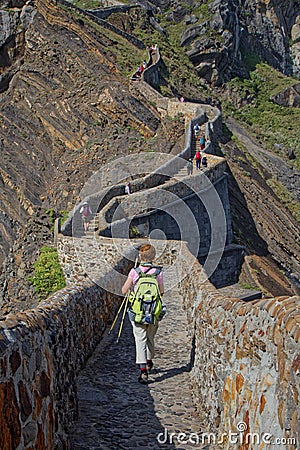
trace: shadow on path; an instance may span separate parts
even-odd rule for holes
[[[79,419],[70,432],[71,444],[71,450],[111,450],[124,449],[128,450],[147,449],[176,449],[174,445],[169,442],[165,434],[165,430],[156,415],[154,401],[149,391],[149,387],[138,383],[137,380],[139,372],[134,361],[134,341],[130,323],[126,317],[120,342],[116,344],[118,325],[111,335],[106,334],[94,354],[89,360],[85,369],[81,372],[78,385]],[[158,435],[160,439],[160,444],[157,439]]]
[[[154,360],[154,369],[149,378],[149,384],[145,386],[138,383],[139,370],[135,363],[135,348],[131,325],[126,317],[122,334],[118,345],[116,341],[119,328],[118,322],[111,335],[106,334],[85,368],[80,374],[78,383],[79,418],[70,431],[71,450],[102,450],[183,449],[203,449],[206,445],[200,444],[181,443],[179,436],[183,434],[188,438],[191,434],[200,436],[203,431],[197,409],[193,402],[190,374],[194,359],[194,340],[187,335],[187,315],[180,306],[182,301],[176,289],[166,295],[167,315],[160,324],[156,338],[156,354]]]

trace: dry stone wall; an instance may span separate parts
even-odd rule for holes
[[[176,175],[172,181],[166,183],[162,186],[157,186],[153,187],[147,183],[148,179],[144,181],[144,189],[133,192],[130,198],[123,196],[115,197],[102,209],[101,213],[105,218],[108,225],[113,220],[117,220],[117,215],[114,216],[117,207],[124,202],[122,210],[122,217],[132,218],[137,214],[144,212],[149,208],[154,209],[149,205],[159,205],[160,208],[166,207],[170,201],[170,194],[178,199],[183,199],[192,195],[209,189],[215,187],[219,184],[223,184],[219,189],[219,196],[226,196],[223,202],[223,206],[226,210],[228,221],[230,225],[229,204],[227,193],[226,176],[224,176],[227,166],[224,158],[212,157],[209,160],[211,167],[204,172],[199,172],[200,175],[184,179],[184,181],[176,180]]]
[[[184,149],[176,156],[171,158],[166,155],[165,162],[161,163],[161,157],[156,158],[156,161],[151,161],[151,166],[148,168],[145,160],[145,171],[151,172],[143,177],[131,182],[131,192],[136,192],[153,188],[163,184],[171,177],[177,174],[181,169],[185,167],[185,161],[192,155],[192,139],[193,127],[195,123],[204,124],[207,120],[207,111],[215,118],[215,125],[209,125],[210,128],[214,127],[219,130],[219,122],[222,122],[220,112],[217,108],[206,108],[206,112],[197,105],[190,104],[185,110],[183,107],[182,111],[187,111],[187,124]],[[98,185],[103,187],[104,181],[101,173],[101,182],[99,185],[96,178],[92,180],[92,193],[87,192],[82,201],[88,201],[93,211],[98,212],[107,206],[115,198],[124,194],[125,190],[125,182],[119,184],[115,186],[111,185],[111,181],[107,180],[107,188],[98,189]],[[79,213],[82,203],[79,203],[70,214],[68,219],[62,227],[62,233],[69,236],[82,234],[81,217]],[[207,174],[212,183],[215,183],[218,177],[222,177],[225,170],[225,160],[216,158]],[[176,102],[174,107],[173,100],[169,100],[165,106],[164,114],[177,115],[179,110],[176,105],[182,105]],[[215,154],[214,140],[212,137],[206,142],[205,152],[209,154]],[[154,91],[147,83],[140,81],[138,85],[142,83],[147,86],[147,90]],[[199,114],[192,119],[193,114]],[[173,105],[169,108],[168,104]]]
[[[0,450],[28,450],[34,448],[38,450],[67,449],[68,445],[66,434],[68,427],[74,420],[77,414],[76,376],[100,340],[108,322],[113,316],[118,304],[118,297],[110,293],[119,282],[114,273],[106,273],[106,292],[89,279],[82,277],[79,286],[70,286],[60,291],[41,304],[38,308],[13,315],[9,315],[0,320]],[[118,270],[128,272],[130,262],[124,259],[118,262]]]
[[[143,236],[150,236],[152,232],[159,229],[163,234],[166,240],[186,240],[191,251],[195,252],[198,248],[197,256],[204,267],[204,264],[212,275],[210,279],[218,288],[237,282],[244,255],[244,247],[232,243],[233,239],[227,186],[226,163],[224,159],[209,154],[210,168],[203,173],[199,171],[199,175],[178,180],[171,180],[160,187],[139,191],[130,195],[125,195],[112,199],[97,216],[98,231],[102,236],[111,237],[127,237],[131,226]],[[193,219],[188,215],[191,210],[193,214]],[[192,226],[197,226],[197,231]],[[215,265],[215,270],[211,267]]]
[[[192,378],[200,413],[210,430],[220,436],[239,431],[238,424],[243,423],[245,428],[239,443],[231,444],[227,438],[221,448],[242,450],[259,448],[246,441],[248,433],[255,433],[261,437],[267,432],[277,439],[294,439],[294,443],[283,444],[285,449],[299,449],[300,429],[299,405],[300,389],[300,314],[299,297],[267,299],[247,303],[222,296],[211,283],[201,277],[202,268],[181,241],[176,243],[169,241],[160,262],[175,263],[178,275],[187,274],[179,284],[189,320],[191,340],[194,344]],[[76,377],[99,341],[118,304],[119,297],[111,292],[119,291],[122,280],[121,274],[128,272],[134,258],[132,244],[124,240],[122,253],[128,257],[117,256],[114,243],[100,238],[97,248],[93,239],[78,240],[57,235],[58,249],[68,286],[40,304],[38,308],[2,318],[0,324],[0,450],[68,449],[67,431],[77,414]],[[198,118],[190,119],[186,137],[186,146],[180,156],[186,158],[190,155],[193,120],[201,119],[210,112],[202,109]],[[163,174],[155,173],[135,183],[150,183],[165,182]],[[159,100],[161,108],[177,114],[182,105]],[[107,271],[98,270],[100,260],[110,260],[110,267],[116,267],[120,277],[108,267]],[[221,125],[219,113],[208,130],[215,134]],[[113,196],[123,194],[123,186],[116,186]],[[105,283],[106,289],[101,288],[101,277],[105,277]],[[126,254],[126,244],[131,247]],[[95,271],[98,283],[94,283]],[[169,279],[175,280],[172,272]],[[68,228],[73,225],[69,219]],[[270,444],[264,448],[273,448]]]
[[[299,297],[267,299],[247,303],[223,296],[206,280],[201,266],[188,250],[183,242],[170,241],[166,243],[161,241],[161,251],[158,263],[171,268],[166,275],[166,290],[177,272],[184,305],[189,321],[190,339],[194,343],[192,376],[195,395],[201,416],[206,426],[219,437],[237,433],[242,422],[247,430],[239,435],[242,443],[232,444],[227,440],[221,448],[236,450],[259,448],[246,443],[247,433],[268,438],[269,434],[289,444],[281,448],[296,449],[299,444],[300,355],[299,351],[300,329],[300,314]],[[119,240],[118,246],[127,257],[120,258],[115,249],[117,244],[109,239],[100,238],[98,244],[92,239],[75,239],[58,235],[58,246],[61,261],[69,286],[54,295],[35,309],[8,316],[0,321],[0,450],[53,449],[68,448],[67,431],[77,413],[76,376],[99,341],[118,304],[118,296],[109,293],[120,289],[122,280],[109,270],[104,274],[100,271],[97,275],[99,281],[105,275],[106,291],[91,281],[101,262],[111,259],[111,264],[120,274],[127,273],[135,258],[138,241]],[[87,264],[82,264],[85,254],[89,256]]]
[[[191,339],[194,339],[194,365],[192,371],[194,390],[200,413],[207,427],[222,442],[220,449],[237,449],[274,448],[275,442],[279,448],[298,449],[300,444],[300,411],[299,407],[300,385],[300,297],[283,297],[264,299],[246,303],[238,299],[224,297],[207,281],[202,281],[198,275],[202,267],[196,262],[189,274],[187,258],[182,258],[182,272],[188,274],[180,285],[185,308],[189,318]],[[237,433],[235,442],[232,433]]]

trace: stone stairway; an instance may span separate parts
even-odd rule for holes
[[[193,363],[193,354],[192,341],[186,332],[187,326],[186,315],[181,306],[182,302],[177,288],[168,292],[165,298],[168,309],[167,315],[160,324],[156,340],[156,354],[153,371],[148,385],[142,385],[137,382],[138,370],[135,364],[135,352],[131,326],[127,317],[119,343],[116,343],[120,320],[111,334],[106,334],[85,368],[80,374],[78,382],[79,418],[70,431],[71,450],[113,450],[122,449],[127,450],[156,449],[210,449],[209,445],[202,443],[203,436],[200,418],[193,400],[190,373]]]
[[[84,234],[87,236],[92,236],[94,233],[98,228],[98,224],[99,216],[98,214],[94,214],[92,219],[89,225],[89,230]]]
[[[94,234],[97,230],[106,228],[107,224],[103,215],[101,211],[95,214],[94,214],[92,219],[90,223],[89,230],[84,234],[88,237],[94,236]],[[189,175],[188,171],[187,166],[183,167],[170,179],[161,184],[161,186],[167,185],[172,182],[177,181],[184,181],[187,177],[199,175],[200,170],[199,172],[196,168],[195,164],[195,160],[193,158],[193,167],[192,174]],[[201,173],[203,173],[219,161],[219,159],[215,155],[207,154],[207,168],[201,167]],[[193,140],[193,144],[192,148],[196,148],[196,143],[198,143],[194,137]]]

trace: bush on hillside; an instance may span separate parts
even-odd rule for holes
[[[66,286],[64,277],[63,272],[59,263],[57,251],[55,248],[45,246],[41,248],[40,253],[38,259],[34,265],[34,272],[33,276],[29,280],[33,285],[40,301],[46,299],[52,294]]]

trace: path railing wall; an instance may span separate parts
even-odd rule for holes
[[[76,377],[99,342],[107,324],[112,318],[119,301],[118,297],[110,293],[109,285],[113,293],[117,289],[120,282],[114,273],[108,273],[105,278],[106,291],[86,278],[83,269],[78,267],[81,277],[78,287],[73,285],[58,292],[40,304],[37,308],[20,313],[8,315],[0,321],[0,450],[22,450],[29,448],[57,450],[68,448],[67,432],[69,424],[73,423],[77,415]],[[121,272],[127,273],[132,264],[125,258],[118,262],[116,269]],[[72,242],[63,241],[65,255],[71,255]]]
[[[191,340],[194,340],[194,357],[192,375],[194,390],[201,416],[205,421],[207,429],[221,439],[223,434],[222,449],[245,449],[260,448],[259,443],[266,448],[273,448],[275,442],[287,449],[298,449],[300,442],[300,411],[299,407],[300,389],[300,297],[283,297],[264,299],[246,303],[238,299],[224,297],[207,281],[202,282],[200,275],[202,268],[196,261],[190,270],[189,258],[182,255],[180,273],[188,274],[181,283],[181,291],[190,325]],[[237,439],[234,444],[234,432]]]
[[[199,108],[199,115],[189,122],[186,132],[184,149],[176,156],[172,158],[148,175],[131,182],[132,192],[136,192],[140,190],[152,188],[162,184],[185,167],[186,161],[192,154],[192,141],[193,125],[197,122],[200,124],[204,123],[206,119],[205,113]],[[103,190],[89,195],[83,198],[81,203],[75,207],[62,227],[62,234],[72,236],[73,230],[77,229],[76,222],[80,228],[81,220],[79,211],[84,201],[88,201],[91,206],[93,211],[98,212],[113,198],[124,194],[126,182],[105,189],[107,192],[103,195]],[[206,147],[207,153],[212,145],[210,141]]]
[[[194,348],[191,373],[198,405],[209,429],[220,437],[224,433],[224,449],[244,450],[259,447],[256,441],[253,445],[246,440],[250,432],[262,438],[271,439],[266,433],[272,432],[272,439],[295,439],[295,443],[282,444],[288,449],[299,449],[300,435],[299,401],[300,395],[300,314],[299,297],[267,299],[246,303],[236,299],[225,298],[208,282],[201,279],[201,267],[181,242],[179,246],[181,254],[178,260],[178,274],[187,274],[179,285],[189,319],[191,339],[194,344]],[[67,432],[77,413],[76,376],[94,350],[116,309],[119,298],[111,293],[119,289],[121,284],[114,271],[105,275],[105,291],[100,284],[92,283],[80,261],[74,262],[75,251],[71,239],[58,236],[61,259],[65,271],[69,271],[69,279],[78,285],[71,285],[50,297],[36,308],[14,315],[10,314],[0,320],[0,450],[53,449],[68,449]],[[145,178],[150,186],[163,181],[181,166],[175,158],[171,164],[167,163],[161,176],[161,169]],[[132,264],[133,254],[116,262],[111,253],[113,264],[120,273],[127,273]],[[180,154],[185,160],[190,155],[193,120],[188,124],[185,149]],[[231,446],[227,438],[232,433],[237,433],[241,441]],[[220,114],[208,129],[214,134],[220,125]],[[120,195],[123,186],[115,186],[112,195]],[[206,112],[201,109],[196,120],[200,120]],[[267,443],[264,448],[274,448]],[[66,227],[72,227],[72,219]]]
[[[173,194],[173,199],[179,202],[187,201],[191,197],[196,195],[209,189],[215,189],[220,192],[218,196],[222,197],[222,193],[227,193],[227,179],[224,173],[227,167],[226,161],[222,158],[218,157],[214,157],[215,161],[204,173],[200,171],[199,176],[195,176],[189,179],[185,182],[176,179],[176,177],[163,185],[160,189],[156,186],[142,190],[136,190],[130,195],[130,199],[127,195],[112,198],[100,212],[98,216],[103,228],[99,227],[99,231],[104,231],[104,228],[110,227],[110,225],[115,225],[117,220],[127,220],[130,222],[137,214],[141,215],[147,213],[149,208],[154,214],[156,210],[153,205],[160,209],[167,208],[170,201],[170,197],[168,193]],[[223,203],[223,207],[226,213],[230,236],[230,242],[232,239],[232,235],[228,197],[226,196]],[[121,211],[122,217],[118,217],[116,210],[124,201],[124,206]],[[220,188],[216,186],[222,184]]]

